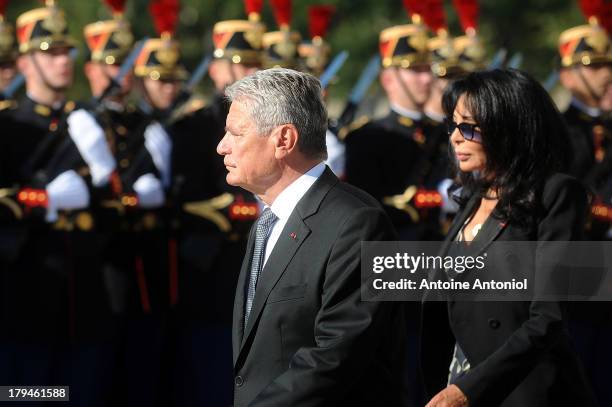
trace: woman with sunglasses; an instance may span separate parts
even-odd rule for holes
[[[460,192],[455,194],[460,210],[449,232],[442,255],[454,254],[451,242],[461,241],[473,253],[483,253],[494,242],[531,241],[563,241],[580,240],[588,207],[586,191],[578,181],[562,173],[567,162],[568,135],[562,119],[546,91],[528,75],[515,70],[496,70],[471,74],[451,84],[444,94],[443,103]],[[422,364],[425,383],[430,400],[427,406],[517,406],[595,405],[578,360],[571,347],[566,331],[564,306],[561,302],[521,301],[492,302],[455,301],[450,293],[427,291],[423,299],[422,342]],[[478,271],[489,280],[512,274],[513,263],[505,257],[486,258],[486,269]],[[452,270],[442,270],[437,274],[447,279]],[[535,273],[540,271],[540,263],[533,261]]]

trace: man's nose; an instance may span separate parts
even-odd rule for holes
[[[227,132],[222,139],[220,141],[217,146],[216,150],[219,155],[225,155],[229,154],[229,150],[227,140]]]

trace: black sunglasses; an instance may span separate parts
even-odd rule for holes
[[[451,120],[446,120],[447,133],[450,137],[457,127],[464,139],[476,142],[482,142],[481,131],[474,129],[480,125],[477,124],[472,124],[463,122],[459,124]]]

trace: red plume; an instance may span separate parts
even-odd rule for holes
[[[179,0],[154,0],[149,4],[149,9],[154,21],[155,27],[158,34],[167,33],[174,34],[176,27],[179,11],[180,9]]]
[[[446,17],[443,6],[443,0],[427,0],[426,5],[423,16],[422,16],[425,23],[430,29],[432,32],[436,33],[443,29],[447,29]]]
[[[457,11],[464,32],[467,32],[471,30],[476,30],[478,26],[478,22],[479,6],[477,0],[453,0],[454,5]]]
[[[423,16],[426,8],[426,2],[422,0],[403,0],[403,5],[411,19],[415,15]]]
[[[263,7],[263,0],[246,0],[244,1],[245,5],[245,9],[247,14],[247,16],[253,14],[251,13],[260,14]]]
[[[600,13],[602,9],[602,7],[606,0],[580,0],[580,7],[587,20],[591,18],[591,17],[595,17],[599,18]]]
[[[328,30],[333,15],[335,11],[335,6],[329,5],[319,5],[317,6],[310,6],[308,10],[309,20],[309,31],[312,38],[317,37],[324,37]]]
[[[6,10],[8,5],[9,0],[0,0],[0,15],[4,16],[6,14]]]
[[[596,17],[600,25],[605,28],[608,33],[612,33],[612,2],[605,0],[580,0],[580,6],[583,13],[589,21],[592,17]]]
[[[274,12],[275,20],[279,26],[289,26],[291,21],[292,15],[292,4],[291,0],[271,0],[272,7]]]
[[[602,27],[607,31],[609,35],[612,35],[612,2],[608,1],[603,4],[602,9],[599,15],[599,22]]]
[[[123,13],[125,9],[125,5],[127,1],[128,0],[104,0],[108,7],[112,10],[113,14],[121,14]]]

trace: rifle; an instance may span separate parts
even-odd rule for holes
[[[493,57],[487,68],[488,70],[492,70],[501,68],[503,66],[507,56],[507,50],[504,48],[500,48]]]
[[[349,54],[347,51],[343,51],[336,55],[322,74],[319,78],[322,88],[326,89],[331,81],[337,73],[342,67],[348,58]]]
[[[521,52],[516,52],[510,59],[507,64],[507,68],[516,69],[520,69],[523,60],[523,56]]]
[[[342,128],[352,122],[357,112],[357,110],[367,91],[377,76],[380,70],[380,58],[378,55],[374,55],[370,60],[362,72],[356,84],[352,89],[347,102],[339,118],[330,126],[333,133],[337,135]]]

